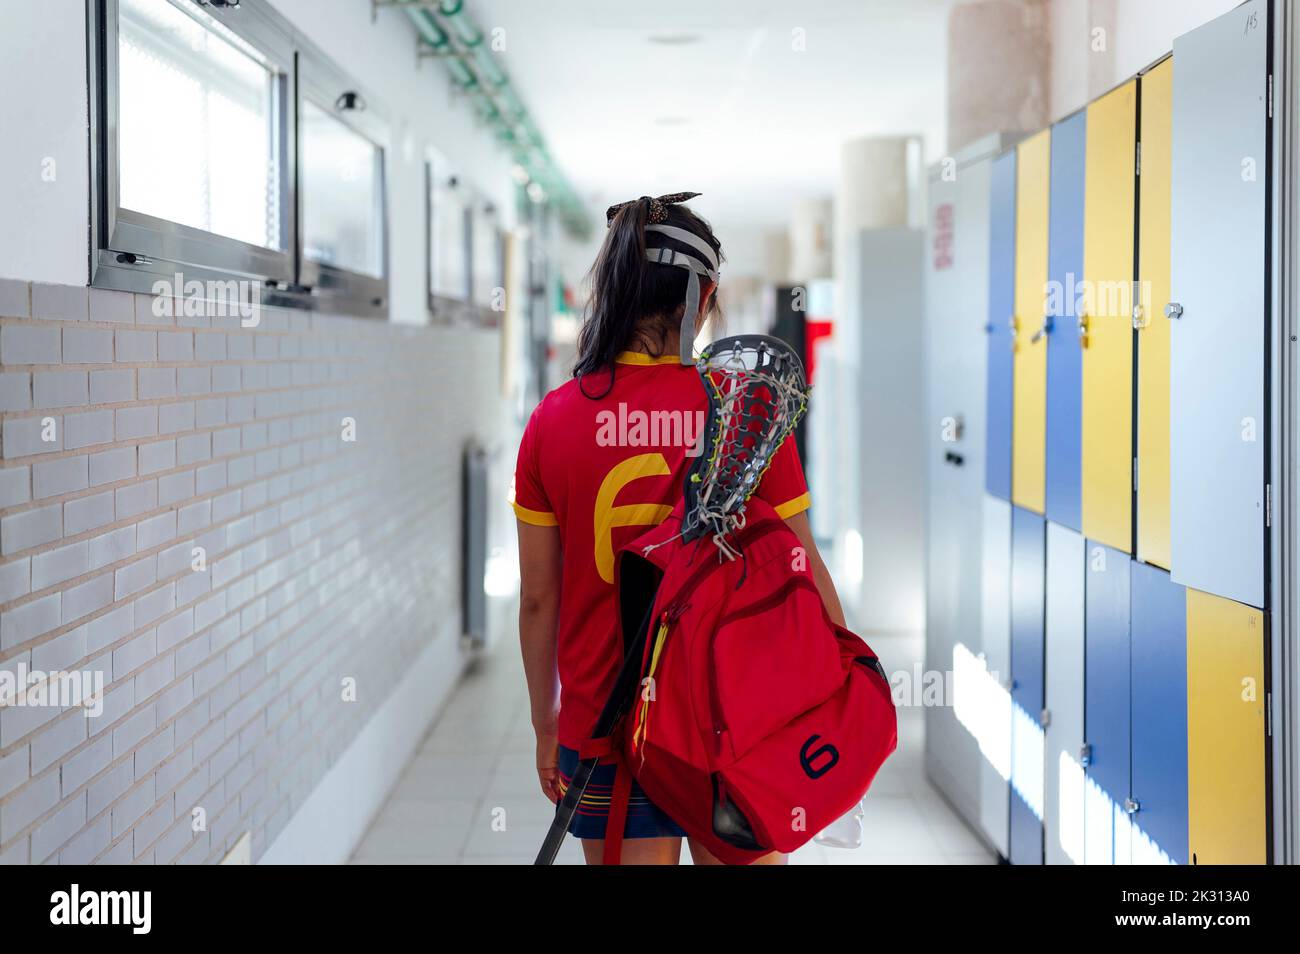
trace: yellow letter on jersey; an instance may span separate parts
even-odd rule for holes
[[[614,557],[611,533],[615,527],[634,526],[657,526],[671,514],[672,506],[646,503],[614,506],[614,502],[623,487],[640,477],[669,475],[671,472],[663,455],[658,453],[650,453],[628,458],[612,468],[603,480],[596,498],[593,520],[596,564],[601,577],[606,582],[612,584],[614,580]]]

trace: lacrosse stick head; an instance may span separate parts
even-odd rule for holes
[[[682,537],[688,541],[708,534],[721,544],[725,534],[743,525],[746,502],[758,488],[761,477],[805,411],[809,390],[800,358],[787,344],[779,339],[762,335],[741,335],[719,339],[708,346],[695,363],[710,402],[700,453],[686,477]]]

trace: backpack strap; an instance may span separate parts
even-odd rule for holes
[[[620,759],[616,762],[614,783],[609,813],[606,826],[606,834],[602,861],[604,865],[619,865],[621,861],[621,850],[628,811],[632,782],[632,772]]]
[[[612,795],[607,818],[602,861],[603,865],[619,865],[621,860],[621,850],[631,794],[632,774],[615,748],[613,736],[584,740],[579,747],[579,759],[584,760],[593,758],[613,763],[615,770]]]

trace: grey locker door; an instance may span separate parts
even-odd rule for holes
[[[841,419],[854,432],[850,465],[857,477],[837,470],[833,481],[857,497],[853,505],[841,514],[844,528],[856,527],[870,545],[864,549],[862,583],[849,597],[856,602],[860,624],[869,630],[915,627],[924,611],[922,462],[926,451],[924,409],[916,403],[909,410],[898,405],[898,394],[914,393],[923,368],[921,328],[915,317],[922,310],[924,235],[916,229],[867,229],[850,236],[848,244],[862,292],[853,319],[860,327],[858,359],[845,370],[856,392]],[[892,408],[889,414],[860,414],[858,408]],[[858,524],[851,523],[851,514],[858,514]],[[846,437],[842,429],[835,439]]]
[[[925,362],[927,413],[924,420],[927,463],[926,518],[926,670],[939,672],[951,671],[958,643],[977,656],[983,639],[979,628],[981,536],[984,440],[984,303],[988,274],[989,159],[963,163],[955,176],[931,175],[929,235],[925,251]],[[978,820],[980,750],[972,734],[959,722],[951,706],[928,706],[925,710],[925,757],[927,774],[972,824]]]
[[[1265,357],[1267,312],[1265,239],[1267,226],[1268,29],[1266,0],[1252,0],[1174,41],[1172,140],[1171,293],[1175,317],[1153,316],[1153,320],[1171,320],[1171,576],[1177,583],[1262,608],[1264,597],[1265,499]]]
[[[1084,617],[1085,545],[1083,535],[1048,521],[1046,541],[1046,660],[1045,707],[1049,716],[1045,734],[1044,797],[1045,857],[1046,864],[1083,863],[1085,776],[1078,757],[1084,741]]]
[[[1006,858],[1009,852],[1010,773],[1011,769],[1012,711],[1010,696],[1011,564],[1012,508],[1008,501],[985,494],[983,513],[981,640],[985,667],[1000,683],[995,702],[979,724],[981,754],[980,773],[980,825],[992,845]]]

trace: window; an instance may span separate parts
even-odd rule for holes
[[[428,222],[429,244],[429,306],[438,320],[448,320],[465,316],[471,298],[470,279],[470,214],[469,189],[456,174],[450,172],[439,158],[426,163],[426,181],[429,198]]]
[[[276,101],[280,77],[233,37],[221,35],[170,4],[143,0],[121,0],[118,48],[119,78],[118,146],[121,207],[266,248],[283,249],[282,216],[278,199],[281,186]]]
[[[159,278],[248,279],[262,284],[263,302],[306,305],[325,300],[333,310],[382,315],[387,307],[385,120],[363,91],[335,68],[264,0],[243,0],[237,7],[196,0],[90,0],[92,43],[93,225],[92,284],[148,292]]]
[[[380,278],[383,274],[382,211],[382,150],[312,102],[304,102],[301,113],[303,221],[303,257],[319,264]]]
[[[382,313],[386,310],[387,282],[385,159],[388,125],[374,103],[343,74],[321,58],[299,56],[299,207],[302,241],[299,281],[319,296],[334,299],[334,307],[357,313]]]

